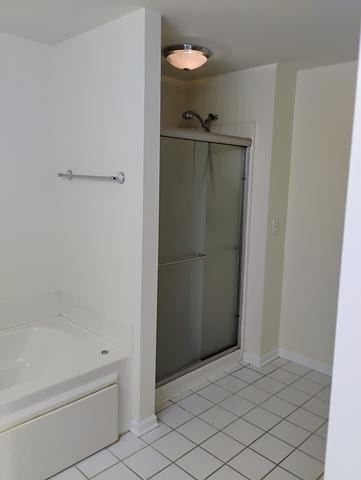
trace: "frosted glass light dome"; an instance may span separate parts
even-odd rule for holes
[[[163,49],[163,53],[169,63],[174,67],[179,69],[188,71],[193,70],[199,68],[205,64],[210,56],[210,52],[207,48],[193,45],[189,44],[181,44],[179,45],[175,45],[169,46]]]

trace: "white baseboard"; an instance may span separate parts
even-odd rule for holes
[[[306,367],[327,375],[332,375],[332,365],[326,364],[320,362],[294,352],[292,352],[282,348],[279,348],[279,356],[287,360],[292,361]]]
[[[279,349],[277,348],[261,356],[261,366],[265,365],[270,362],[274,360],[280,356],[279,353]]]
[[[131,433],[132,433],[138,437],[139,437],[149,432],[159,426],[156,415],[152,415],[152,416],[140,421],[136,419],[133,419],[131,423]]]
[[[260,367],[270,362],[275,359],[279,356],[279,351],[277,348],[261,356],[254,354],[244,352],[242,357],[245,362],[249,363],[254,366],[259,367]]]
[[[243,354],[243,360],[248,363],[257,367],[260,367],[270,362],[278,357],[280,357],[286,360],[292,361],[306,367],[327,375],[332,375],[332,365],[325,364],[294,352],[284,349],[280,348],[280,349],[277,348],[261,356],[245,352]]]
[[[244,352],[242,356],[243,361],[244,361],[256,367],[260,367],[261,365],[261,359],[258,355],[245,352]]]
[[[238,364],[240,359],[257,367],[261,367],[279,357],[295,362],[301,365],[327,375],[332,375],[332,366],[314,360],[296,353],[283,349],[276,348],[271,351],[261,356],[259,355],[245,352],[241,355],[239,350],[208,364],[181,377],[160,387],[156,391],[156,403],[158,404],[185,390],[190,387],[205,380],[209,377],[226,368]]]
[[[181,377],[157,388],[156,393],[156,403],[158,404],[191,387],[205,380],[209,377],[223,370],[228,367],[238,364],[241,359],[241,350],[236,350],[236,351],[209,363],[208,364]]]

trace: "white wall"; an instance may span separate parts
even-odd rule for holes
[[[360,207],[361,201],[361,61],[359,65],[357,96],[355,107],[355,118],[347,196],[346,212],[338,304],[336,338],[329,428],[326,461],[325,480],[332,480],[346,479],[359,476],[359,459],[361,448],[361,438],[359,433],[361,429],[361,414],[360,409],[361,387],[358,371],[361,361],[361,327],[360,323],[361,309],[361,253],[360,249],[361,239]]]
[[[132,431],[136,434],[152,427],[152,422],[157,420],[154,415],[155,407],[156,336],[157,312],[158,245],[159,215],[159,163],[160,129],[161,47],[161,17],[158,13],[145,10],[145,33],[144,38],[145,58],[143,78],[145,83],[144,88],[144,104],[142,128],[144,137],[143,143],[142,208],[142,238],[141,301],[141,314],[138,330],[137,340],[134,349],[134,399]]]
[[[122,345],[123,325],[131,326],[134,332],[132,417],[137,423],[154,414],[157,255],[158,169],[160,65],[160,15],[140,10],[56,46],[54,60],[56,109],[55,154],[58,171],[71,169],[75,172],[103,175],[114,175],[121,171],[125,172],[126,180],[124,185],[90,181],[59,181],[61,222],[59,226],[62,265],[61,274],[62,292],[74,298],[76,302],[100,314],[100,321],[95,317],[84,317],[83,323],[96,332]],[[133,49],[124,49],[125,44],[131,44]]]
[[[104,175],[112,175],[124,170],[127,179],[124,185],[110,184],[103,182],[58,180],[61,221],[58,226],[61,237],[61,278],[62,292],[72,296],[80,305],[85,305],[103,316],[103,321],[96,325],[87,325],[106,337],[119,342],[123,323],[132,325],[140,315],[141,227],[142,201],[142,166],[144,134],[142,128],[134,128],[137,122],[143,120],[144,82],[144,18],[138,12],[119,19],[57,45],[53,56],[55,85],[55,160],[58,171],[67,171],[70,167],[74,172]],[[119,47],[128,40],[132,41],[138,52],[136,56],[126,49],[120,56]]]
[[[0,191],[0,216],[1,220],[0,249],[0,303],[10,302],[22,298],[36,296],[56,292],[59,288],[57,258],[54,254],[56,246],[55,224],[56,186],[55,167],[51,153],[51,128],[50,123],[51,101],[49,80],[51,47],[0,33],[0,46],[1,71],[0,80],[0,156],[1,160]],[[1,318],[0,326],[8,319]]]
[[[285,248],[280,335],[280,348],[300,355],[315,362],[316,367],[326,370],[332,364],[339,273],[349,151],[350,147],[356,66],[354,62],[302,71],[298,73],[294,121]]]
[[[0,114],[2,173],[0,178],[1,242],[0,328],[62,311],[87,328],[122,346],[129,346],[129,331],[132,331],[132,362],[131,383],[121,378],[121,430],[129,429],[131,417],[136,432],[154,421],[157,277],[158,195],[159,157],[161,23],[159,14],[143,9],[52,47],[0,34],[1,77],[0,82]],[[64,180],[57,178],[56,172],[69,170],[79,173],[102,175],[115,175],[120,171],[125,171],[126,183],[122,185],[94,181]],[[25,297],[44,295],[44,300],[23,301]],[[60,292],[64,296],[48,295]],[[132,44],[132,50],[123,47]],[[65,298],[63,305],[57,300]]]

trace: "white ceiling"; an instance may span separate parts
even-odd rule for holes
[[[163,46],[173,43],[194,41],[211,49],[214,55],[205,67],[193,73],[180,72],[181,76],[192,78],[277,62],[297,62],[319,65],[357,59],[357,53],[361,12],[361,0],[0,0],[0,31],[51,44],[59,42],[144,6],[157,10],[163,14]],[[166,74],[176,74],[175,69],[165,66]]]

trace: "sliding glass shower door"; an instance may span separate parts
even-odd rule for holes
[[[240,250],[241,234],[241,215],[244,183],[242,179],[245,163],[245,148],[181,139],[161,137],[159,261],[157,347],[157,381],[162,380],[197,364],[213,356],[237,347],[239,339]]]

